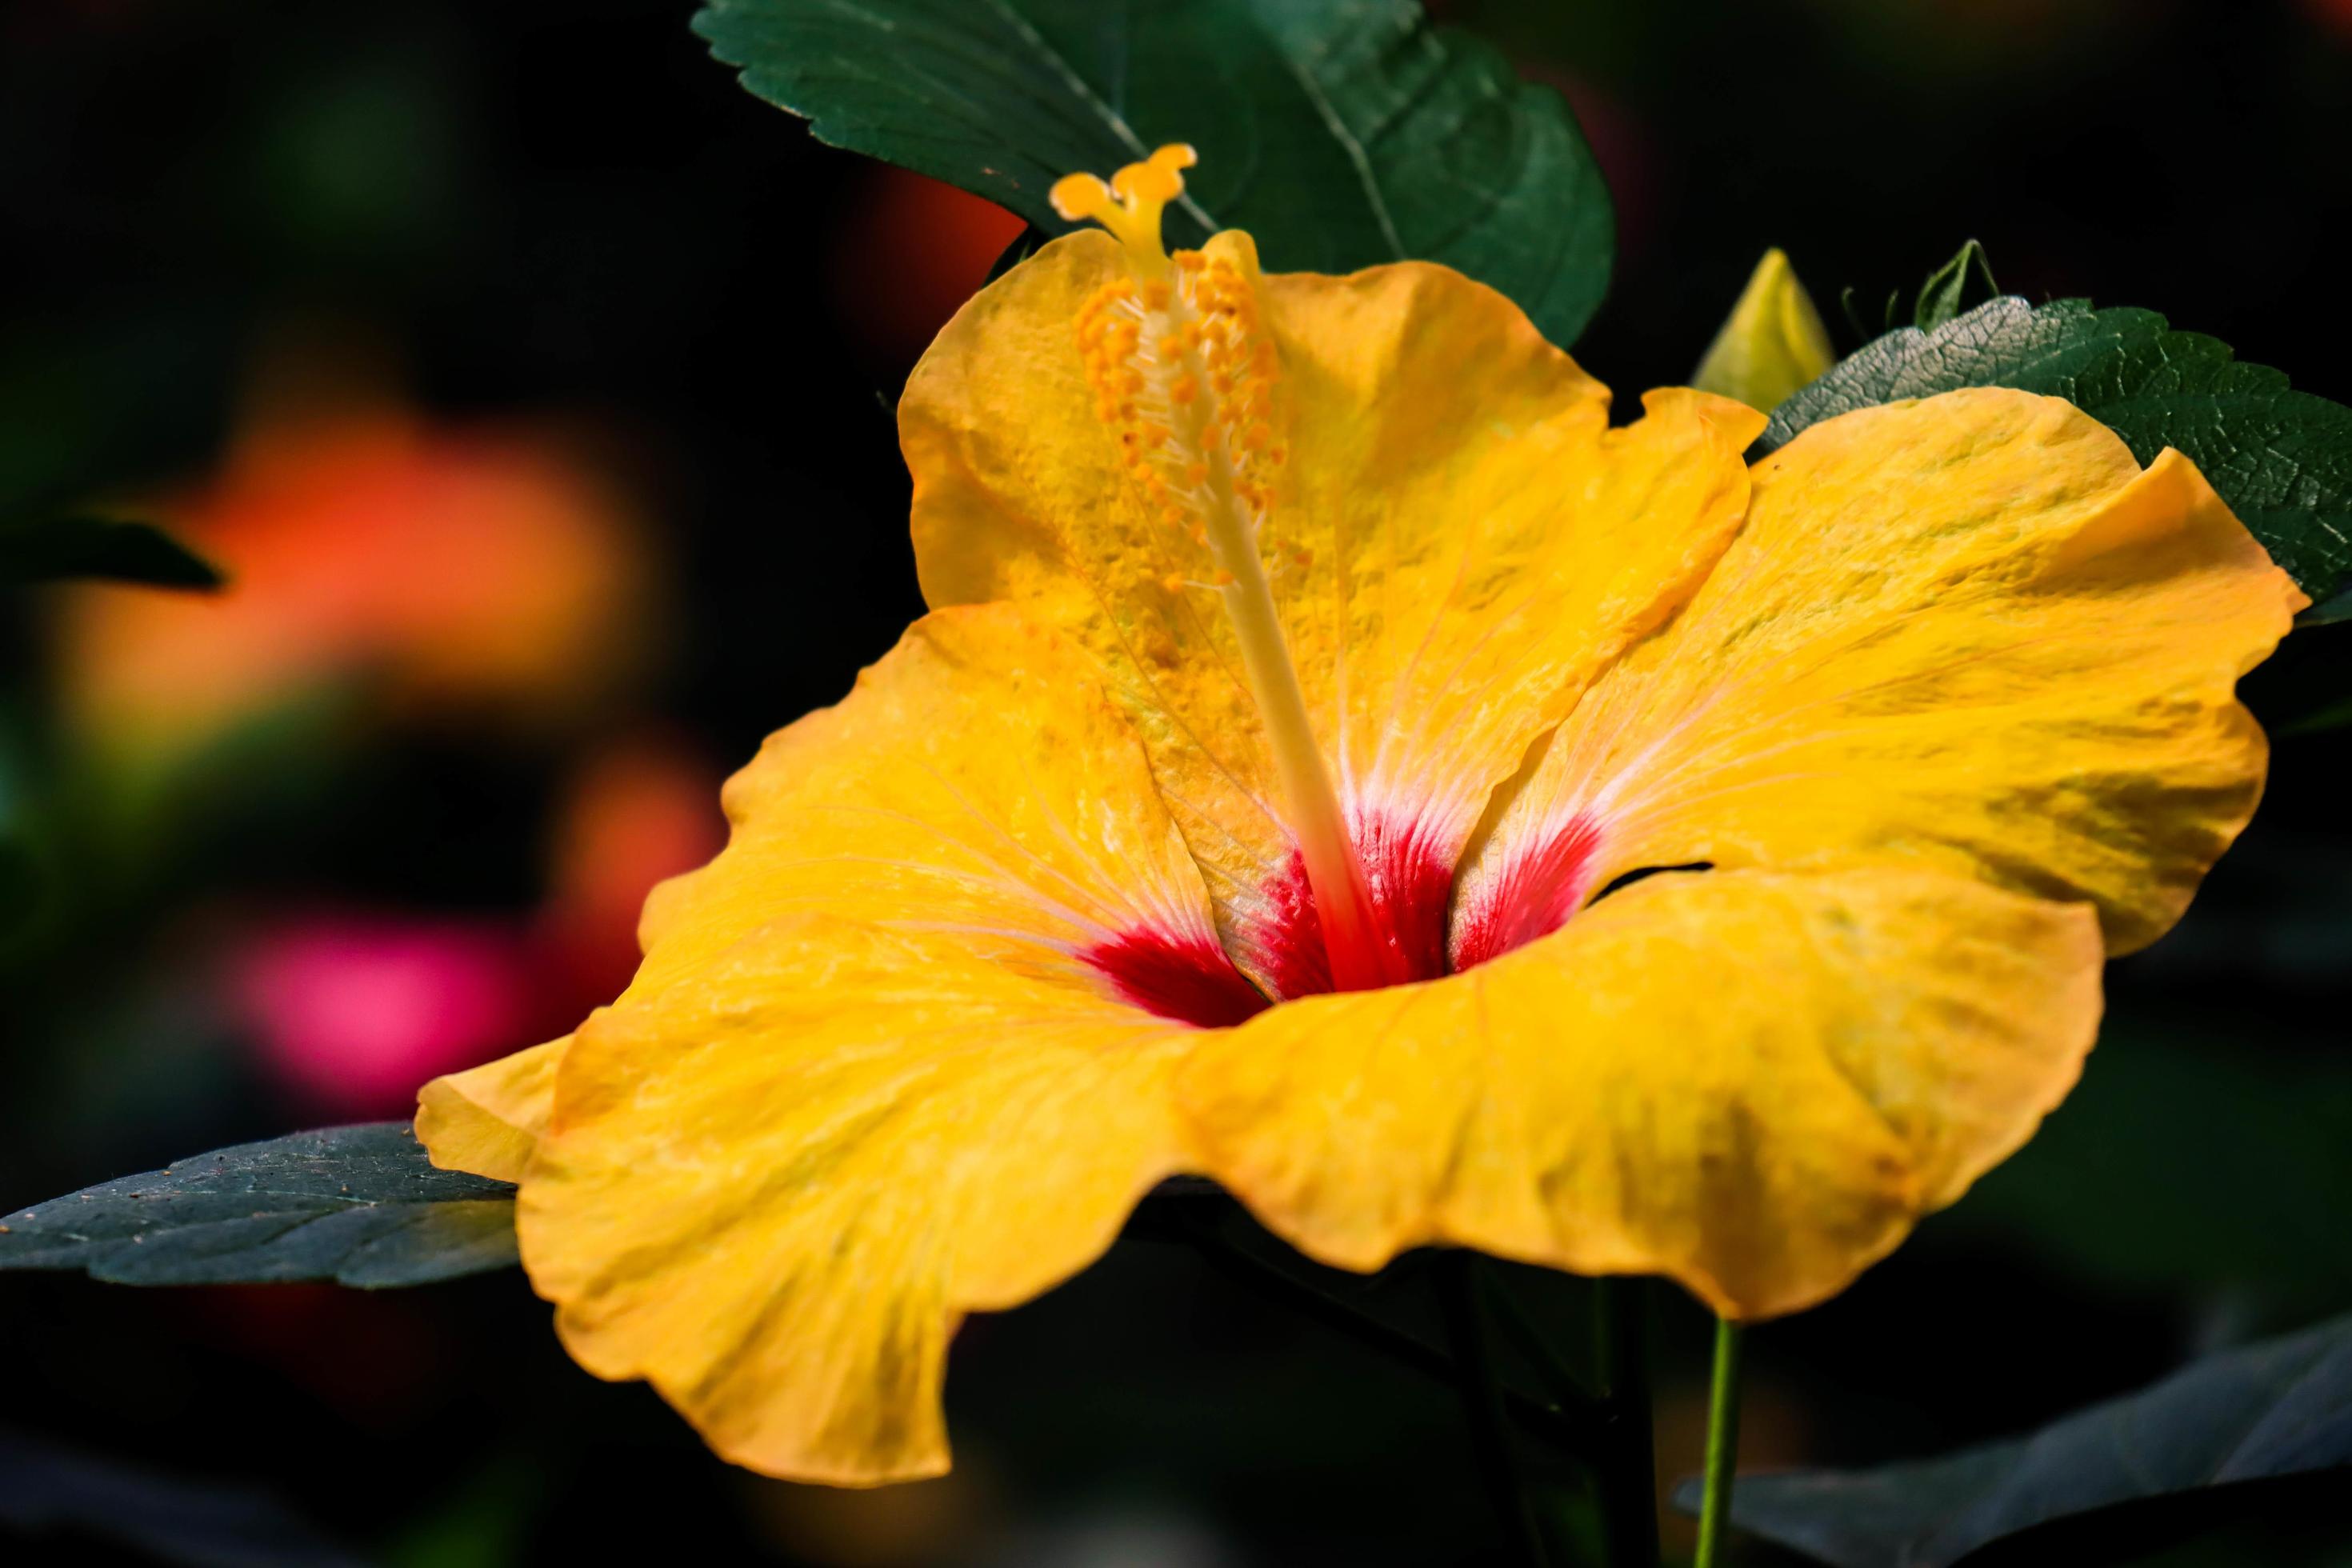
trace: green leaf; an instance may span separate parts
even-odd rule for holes
[[[1072,171],[1108,174],[1164,142],[1192,142],[1202,157],[1167,221],[1171,243],[1195,244],[1218,227],[1249,229],[1272,270],[1338,273],[1406,257],[1444,262],[1514,298],[1555,343],[1571,344],[1601,300],[1613,251],[1613,216],[1596,164],[1564,101],[1551,89],[1520,81],[1496,50],[1454,30],[1431,26],[1412,0],[710,0],[693,25],[755,94],[809,120],[820,140],[916,170],[996,201],[1051,235],[1069,230],[1046,201],[1053,182]]]
[[[1927,279],[1918,295],[1915,307],[1913,325],[1924,331],[1933,331],[1970,310],[2000,295],[1981,244],[1971,237],[1954,257]]]
[[[336,1128],[233,1147],[178,1163],[161,1171],[118,1179],[0,1218],[0,1269],[79,1269],[107,1282],[143,1285],[246,1283],[323,1279],[365,1288],[416,1285],[506,1267],[516,1262],[512,1185],[433,1167],[405,1123],[383,1122]]]
[[[2352,1316],[2303,1332],[2212,1355],[2140,1392],[2089,1407],[2033,1434],[1924,1461],[1859,1471],[1814,1470],[1741,1476],[1734,1496],[1733,1521],[1741,1527],[1837,1568],[1940,1568],[2005,1537],[2090,1512],[2352,1465]],[[1676,1488],[1675,1507],[1694,1513],[1700,1493],[1696,1478]],[[2265,1494],[2251,1488],[2239,1495],[2251,1502]]]
[[[2313,605],[2299,618],[2305,625],[2324,625],[2352,621],[2352,589],[2348,589]]]
[[[219,587],[225,579],[213,565],[152,524],[88,517],[68,517],[0,526],[0,582],[24,583],[79,578],[99,578],[170,587],[209,589]]]
[[[2063,300],[2037,308],[2019,297],[1996,300],[1930,331],[1900,329],[1864,346],[1777,408],[1762,441],[1776,447],[1815,423],[1858,408],[1969,386],[2000,386],[2063,397],[2115,430],[2144,464],[2169,445],[2189,457],[2275,560],[2315,599],[2326,599],[2352,572],[2352,409],[2291,388],[2282,372],[2235,361],[2230,347],[2209,336],[2171,331],[2162,315],[2133,308],[2095,310],[2086,300]]]

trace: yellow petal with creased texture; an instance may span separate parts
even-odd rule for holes
[[[730,1458],[779,1475],[857,1485],[939,1472],[947,1463],[938,1406],[940,1357],[959,1314],[1022,1301],[1099,1254],[1141,1192],[1183,1163],[1166,1073],[1195,1030],[1154,1016],[1091,956],[1105,941],[1141,935],[1164,952],[1215,954],[1206,891],[1152,785],[1141,749],[1084,655],[1009,606],[989,605],[929,616],[842,702],[782,731],[727,788],[730,844],[711,865],[659,889],[644,922],[648,955],[630,991],[562,1043],[430,1086],[419,1129],[439,1163],[520,1176],[523,1259],[578,1360],[604,1377],[649,1379]],[[551,1120],[542,1084],[561,1056]],[[543,1134],[525,1165],[514,1140]],[[1244,1002],[1263,1005],[1225,966]]]
[[[540,1139],[545,1133],[552,1104],[556,1068],[572,1040],[567,1037],[465,1071],[435,1079],[421,1089],[414,1130],[436,1165],[510,1182],[520,1182]]]
[[[2256,805],[2266,769],[2265,740],[2233,692],[2237,679],[2269,653],[2305,599],[2186,459],[2168,450],[2144,472],[2115,435],[2065,402],[2012,391],[1980,389],[1862,411],[1813,426],[1759,466],[1748,523],[1696,597],[1667,629],[1612,669],[1569,717],[1465,875],[1463,903],[1474,909],[1505,885],[1512,860],[1580,822],[1595,836],[1588,886],[1643,868],[1708,862],[1721,867],[1941,868],[2099,910],[2112,952],[2138,948],[2166,931]]]
[[[1444,268],[1407,262],[1340,278],[1259,274],[1248,236],[1228,231],[1207,252],[1254,280],[1278,364],[1270,424],[1287,458],[1272,482],[1264,543],[1284,631],[1320,742],[1359,835],[1409,828],[1448,868],[1497,783],[1611,658],[1662,623],[1694,588],[1736,529],[1748,482],[1739,455],[1761,427],[1754,412],[1699,393],[1660,392],[1630,427],[1608,428],[1608,395],[1497,293]],[[1003,599],[1072,636],[1097,658],[1150,749],[1154,772],[1216,899],[1221,931],[1245,968],[1267,977],[1266,934],[1283,912],[1267,892],[1286,873],[1291,843],[1256,711],[1197,546],[1141,500],[1085,376],[1071,324],[1124,262],[1108,237],[1084,233],[1056,242],[977,297],[947,328],[911,378],[901,408],[901,437],[915,482],[913,525],[923,590],[934,605]]]
[[[861,1486],[940,1473],[949,1463],[940,1402],[944,1351],[962,1313],[1024,1301],[1101,1254],[1141,1194],[1184,1163],[1166,1076],[1192,1034],[1076,984],[1055,984],[973,956],[954,940],[803,913],[760,928],[589,1020],[562,1064],[553,1130],[541,1147],[518,1200],[521,1253],[536,1289],[558,1305],[558,1329],[573,1356],[600,1377],[647,1379],[730,1461],[788,1479]]]
[[[1787,1313],[1831,1295],[2021,1142],[2074,1082],[2096,1028],[2101,950],[2092,912],[1928,871],[1879,868],[1812,876],[1741,870],[1657,875],[1597,903],[1549,938],[1436,983],[1298,1001],[1201,1043],[1179,1083],[1212,1172],[1277,1232],[1324,1262],[1365,1270],[1417,1244],[1454,1243],[1584,1274],[1658,1273],[1676,1278],[1722,1314],[1746,1318]]]

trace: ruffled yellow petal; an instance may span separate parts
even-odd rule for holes
[[[1086,655],[1008,605],[942,610],[916,624],[889,655],[863,674],[850,699],[781,730],[725,788],[730,842],[710,866],[656,889],[640,924],[647,953],[633,994],[711,962],[746,933],[794,911],[811,911],[950,938],[969,951],[1025,972],[1111,985],[1089,956],[1139,934],[1213,952],[1207,892],[1151,783],[1143,752]]]
[[[2056,900],[2095,903],[2114,952],[2144,946],[2177,920],[2200,878],[2251,816],[2263,782],[2267,749],[2258,726],[2233,696],[2235,679],[2267,655],[2305,600],[2186,459],[2168,450],[2144,473],[2115,435],[2063,401],[1990,388],[1863,411],[1814,426],[1759,466],[1746,528],[1690,605],[1667,629],[1612,669],[1570,716],[1466,874],[1461,904],[1475,916],[1511,883],[1512,868],[1580,833],[1590,840],[1579,876],[1585,893],[1636,868],[1698,863],[1798,868],[1875,865],[1947,868]]]
[[[1180,1075],[1180,1091],[1212,1171],[1274,1228],[1314,1257],[1365,1270],[1417,1244],[1448,1242],[1581,1273],[1665,1273],[1723,1313],[1751,1319],[1791,1311],[1830,1296],[2021,1142],[2074,1082],[2096,1029],[2101,949],[2093,913],[1926,871],[1880,868],[1818,876],[1734,871],[1657,875],[1598,902],[1553,935],[1466,973],[1425,984],[1300,1000],[1202,1043]]]
[[[573,1356],[600,1377],[648,1379],[729,1460],[791,1479],[861,1486],[939,1473],[949,1464],[939,1400],[944,1354],[961,1314],[1022,1302],[1098,1256],[1142,1192],[1183,1163],[1168,1072],[1193,1034],[1072,982],[1059,984],[978,958],[959,940],[802,913],[724,937],[584,1025],[562,1066],[556,1117],[522,1187],[518,1217],[524,1261]]]
[[[433,1079],[420,1092],[414,1131],[436,1165],[509,1182],[520,1182],[550,1120],[557,1067],[572,1040],[567,1037],[471,1069]]]
[[[1142,752],[1085,656],[1003,605],[945,610],[919,622],[842,703],[782,731],[727,788],[730,844],[709,866],[661,888],[643,921],[647,958],[626,994],[559,1046],[432,1086],[420,1120],[436,1159],[521,1175],[519,1216],[525,1264],[577,1359],[600,1376],[648,1379],[730,1460],[792,1478],[857,1485],[938,1473],[948,1462],[938,1403],[942,1355],[960,1315],[1023,1301],[1099,1254],[1139,1194],[1185,1162],[1166,1075],[1197,1029],[1148,1010],[1170,995],[1263,1005],[1214,949],[1206,891],[1152,785]],[[541,1086],[560,1051],[551,1118]],[[524,1164],[523,1133],[542,1133]]]
[[[1634,426],[1608,429],[1608,395],[1499,295],[1444,268],[1402,263],[1341,278],[1258,274],[1247,236],[1224,233],[1206,254],[1256,282],[1261,326],[1277,361],[1266,441],[1288,455],[1268,481],[1262,546],[1291,655],[1359,841],[1408,839],[1442,879],[1496,785],[1606,661],[1662,622],[1704,574],[1736,527],[1748,490],[1739,454],[1761,426],[1753,411],[1697,393],[1655,394]],[[1073,325],[1100,289],[1123,275],[1122,248],[1102,234],[1058,240],[967,305],[917,368],[901,407],[901,437],[915,481],[913,525],[923,588],[933,605],[1007,599],[1093,653],[1149,745],[1158,783],[1210,881],[1222,929],[1247,968],[1279,984],[1265,949],[1291,851],[1272,764],[1233,636],[1203,581],[1207,560],[1183,528],[1143,500],[1084,369]]]

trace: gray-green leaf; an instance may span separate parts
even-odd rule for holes
[[[0,1217],[0,1269],[82,1269],[98,1280],[135,1285],[184,1285],[327,1279],[363,1289],[416,1285],[506,1267],[516,1262],[512,1185],[433,1167],[405,1123],[383,1122],[330,1129],[237,1146],[176,1163],[163,1170],[114,1180]]]
[[[1814,1470],[1739,1477],[1734,1496],[1733,1521],[1741,1527],[1836,1568],[1940,1568],[1997,1541],[2070,1517],[2216,1488],[2352,1466],[2352,1316],[2300,1333],[2213,1355],[2141,1392],[2084,1409],[2035,1434],[1925,1461],[1860,1471]],[[1695,1513],[1699,1484],[1693,1479],[1676,1489],[1675,1504]]]
[[[2352,575],[2352,409],[2292,388],[2275,369],[2235,361],[2228,345],[2202,334],[2175,331],[2154,311],[2124,308],[2095,310],[2087,300],[2063,300],[2039,307],[2009,296],[1994,300],[1928,331],[1905,328],[1874,340],[1778,407],[1762,440],[1769,449],[1785,442],[1813,423],[1864,406],[1972,386],[2000,386],[2063,397],[2115,430],[2144,464],[2170,446],[2188,455],[2276,561],[2315,599],[2325,600]]]
[[[1073,171],[1108,174],[1162,142],[1191,142],[1202,156],[1168,224],[1171,243],[1193,244],[1221,226],[1251,230],[1270,269],[1338,273],[1407,257],[1444,262],[1514,298],[1555,343],[1571,344],[1604,295],[1613,248],[1613,216],[1596,164],[1566,104],[1554,90],[1520,81],[1496,50],[1454,29],[1432,27],[1412,0],[709,0],[694,26],[754,93],[811,121],[819,139],[945,180],[1001,204],[1051,235],[1068,229],[1046,201],[1053,181]]]

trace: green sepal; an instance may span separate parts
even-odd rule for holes
[[[1913,325],[1924,331],[1933,331],[1976,307],[2000,297],[2000,292],[1981,244],[1973,238],[1924,282],[1915,303]]]

